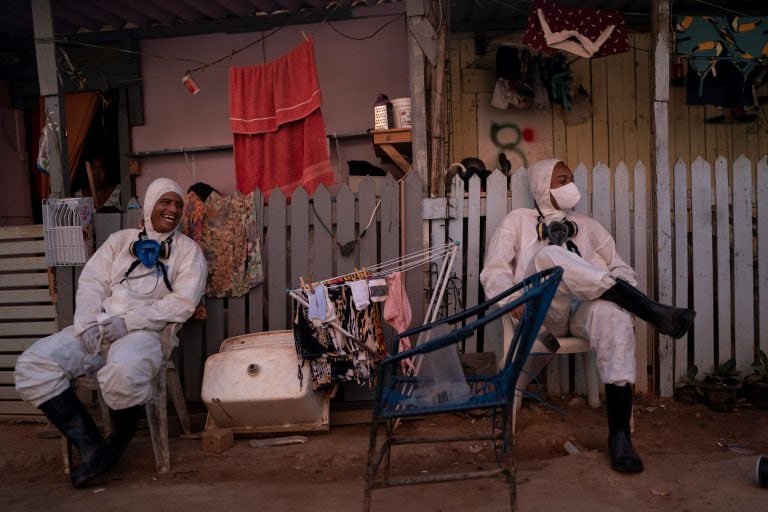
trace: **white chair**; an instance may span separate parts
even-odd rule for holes
[[[170,469],[170,458],[168,438],[167,393],[169,393],[179,419],[184,435],[192,436],[191,425],[178,373],[174,364],[170,359],[173,349],[176,345],[176,332],[180,326],[179,324],[168,324],[163,331],[161,342],[163,353],[163,361],[160,369],[152,381],[153,394],[152,398],[145,406],[147,420],[158,474],[167,473]],[[94,374],[77,377],[70,382],[74,390],[97,391],[105,437],[113,430],[113,426],[109,410],[101,395],[99,383]],[[61,436],[65,473],[69,473],[71,468],[72,446],[67,437]]]
[[[595,356],[591,351],[589,342],[583,338],[575,337],[555,337],[559,345],[555,355],[575,354],[577,364],[581,364],[586,382],[587,396],[589,405],[595,408],[600,407],[599,386],[599,376],[597,372]],[[515,405],[512,416],[512,433],[516,432],[516,420],[517,414],[522,404],[522,391],[526,388],[536,371],[529,368],[530,371],[525,371],[521,374],[517,383],[515,397]],[[512,315],[505,315],[502,319],[503,323],[504,357],[506,355],[514,330],[514,321]],[[550,350],[537,338],[531,351],[531,356],[538,354],[552,354]],[[552,364],[557,359],[551,359],[548,365],[548,384],[557,377],[558,373],[556,365]]]

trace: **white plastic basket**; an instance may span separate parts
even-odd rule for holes
[[[93,253],[93,223],[94,205],[92,197],[80,198],[52,199],[44,200],[42,212],[43,220],[46,260],[48,266],[83,265]]]

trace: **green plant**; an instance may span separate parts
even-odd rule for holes
[[[695,365],[691,365],[688,369],[685,376],[681,377],[681,378],[674,387],[694,386],[696,383],[696,377],[698,373],[698,367]]]
[[[761,382],[768,382],[768,357],[762,350],[758,349],[756,352],[756,362],[751,365],[753,371],[752,375],[748,376],[748,380],[752,383]]]
[[[724,362],[715,366],[714,370],[705,377],[705,381],[713,385],[726,386],[731,386],[738,383],[740,379],[740,373],[736,368],[736,362],[734,358],[732,358]]]

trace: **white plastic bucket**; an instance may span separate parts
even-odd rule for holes
[[[392,100],[394,118],[395,122],[395,128],[411,128],[411,99],[408,97],[404,98],[400,98]]]

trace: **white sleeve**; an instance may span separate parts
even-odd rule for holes
[[[518,236],[502,222],[493,235],[489,244],[483,268],[480,277],[487,298],[490,298],[506,290],[516,284],[515,277],[516,248]],[[502,304],[510,301],[513,297],[508,297]]]
[[[97,317],[102,311],[102,304],[109,294],[112,267],[115,259],[119,253],[119,247],[120,237],[114,234],[105,241],[86,263],[78,280],[76,296],[74,319],[74,333],[78,335],[97,323]]]

